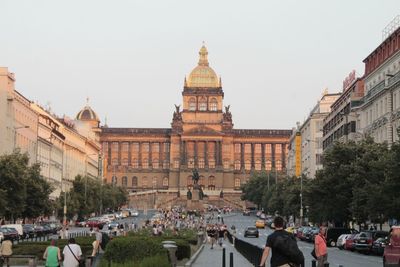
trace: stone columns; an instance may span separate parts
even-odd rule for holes
[[[120,167],[121,163],[121,146],[122,148],[121,143],[122,142],[118,142],[118,164]]]
[[[272,163],[272,167],[274,170],[276,165],[275,162],[276,164],[275,151],[275,144],[271,144],[271,155]]]
[[[198,168],[198,141],[194,141],[194,164],[195,168]]]
[[[208,168],[208,141],[206,141],[205,144],[204,153],[205,167]]]
[[[127,142],[128,146],[128,166],[131,166],[131,142]]]
[[[251,143],[251,169],[254,169],[255,167],[255,161],[254,156],[255,152],[254,154],[255,150],[254,152],[255,147],[254,143]]]
[[[138,159],[138,165],[140,169],[142,166],[142,142],[139,142],[139,146]]]
[[[112,153],[111,155],[112,142],[108,142],[108,148],[107,155],[108,153],[107,160],[108,165],[111,165],[111,157]]]
[[[148,145],[149,150],[148,153],[149,157],[148,155],[148,160],[149,168],[153,167],[152,166],[152,147],[153,143],[151,142],[149,142]]]
[[[244,147],[245,147],[244,143],[240,143],[241,147],[241,151],[240,149],[241,153],[241,170],[243,170],[245,166],[244,165]]]
[[[265,169],[265,165],[266,167],[265,160],[265,145],[263,142],[261,145],[261,149],[262,157],[261,156],[262,160],[261,167],[264,171]]]

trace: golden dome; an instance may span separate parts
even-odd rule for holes
[[[209,65],[208,58],[207,59],[208,53],[207,49],[204,43],[199,52],[199,59],[198,66],[194,68],[190,74],[185,86],[190,87],[213,88],[217,88],[221,87],[220,81],[217,76],[215,72]]]
[[[87,103],[85,107],[76,115],[76,120],[88,121],[92,120],[96,121],[100,121],[98,116],[88,104],[88,100],[89,101],[87,98]]]

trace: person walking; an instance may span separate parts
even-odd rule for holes
[[[269,255],[270,251],[272,251],[272,254],[270,262],[270,267],[284,267],[299,266],[299,262],[294,266],[293,258],[293,254],[301,254],[296,256],[296,261],[298,257],[302,258],[302,262],[300,265],[304,266],[304,257],[300,250],[298,249],[296,241],[293,236],[284,230],[284,221],[282,217],[278,216],[274,220],[275,231],[267,237],[266,245],[262,255],[261,261],[259,266],[265,266],[266,261]]]
[[[59,262],[61,261],[61,254],[60,250],[57,246],[56,240],[54,239],[52,239],[50,244],[46,249],[44,253],[43,258],[45,261],[45,267],[58,267],[60,266]]]
[[[102,233],[100,232],[98,227],[96,227],[94,232],[96,240],[92,243],[93,247],[92,256],[94,256],[101,251],[102,251],[101,247],[102,239]]]
[[[9,267],[9,258],[12,254],[12,241],[8,238],[10,237],[5,237],[1,244],[0,245],[0,262],[2,267],[3,265],[3,261],[5,262],[7,267]]]
[[[63,251],[64,259],[63,263],[63,267],[78,267],[79,265],[80,259],[82,255],[81,247],[77,244],[76,243],[74,238],[70,238],[68,241],[68,244],[64,247]]]
[[[326,262],[327,264],[327,257],[328,257],[327,253],[326,234],[326,227],[322,226],[323,227],[320,227],[318,235],[315,236],[315,252],[317,259],[317,267],[323,267]]]

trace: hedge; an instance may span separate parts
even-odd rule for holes
[[[46,249],[50,244],[50,240],[45,242],[22,242],[17,245],[13,245],[13,255],[32,255],[36,256],[40,260],[41,260]],[[80,245],[83,255],[91,255],[93,249],[92,244],[95,239],[94,237],[76,237],[76,243]],[[63,249],[67,244],[69,240],[63,239],[59,239],[57,241],[57,245],[61,250],[61,254]]]
[[[135,236],[129,236],[127,237],[118,237],[113,239],[108,245],[104,254],[104,258],[109,261],[119,263],[123,263],[129,261],[135,261],[137,262],[154,255],[162,254],[166,254],[166,249],[164,249],[162,245],[162,241],[167,240],[171,240],[176,242],[177,248],[176,256],[179,261],[185,258],[190,258],[191,254],[191,249],[189,244],[187,240],[181,239],[173,239],[165,237]]]

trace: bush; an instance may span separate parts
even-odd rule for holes
[[[140,267],[170,267],[171,265],[169,262],[167,254],[160,254],[158,255],[143,259],[144,260],[140,263]]]

